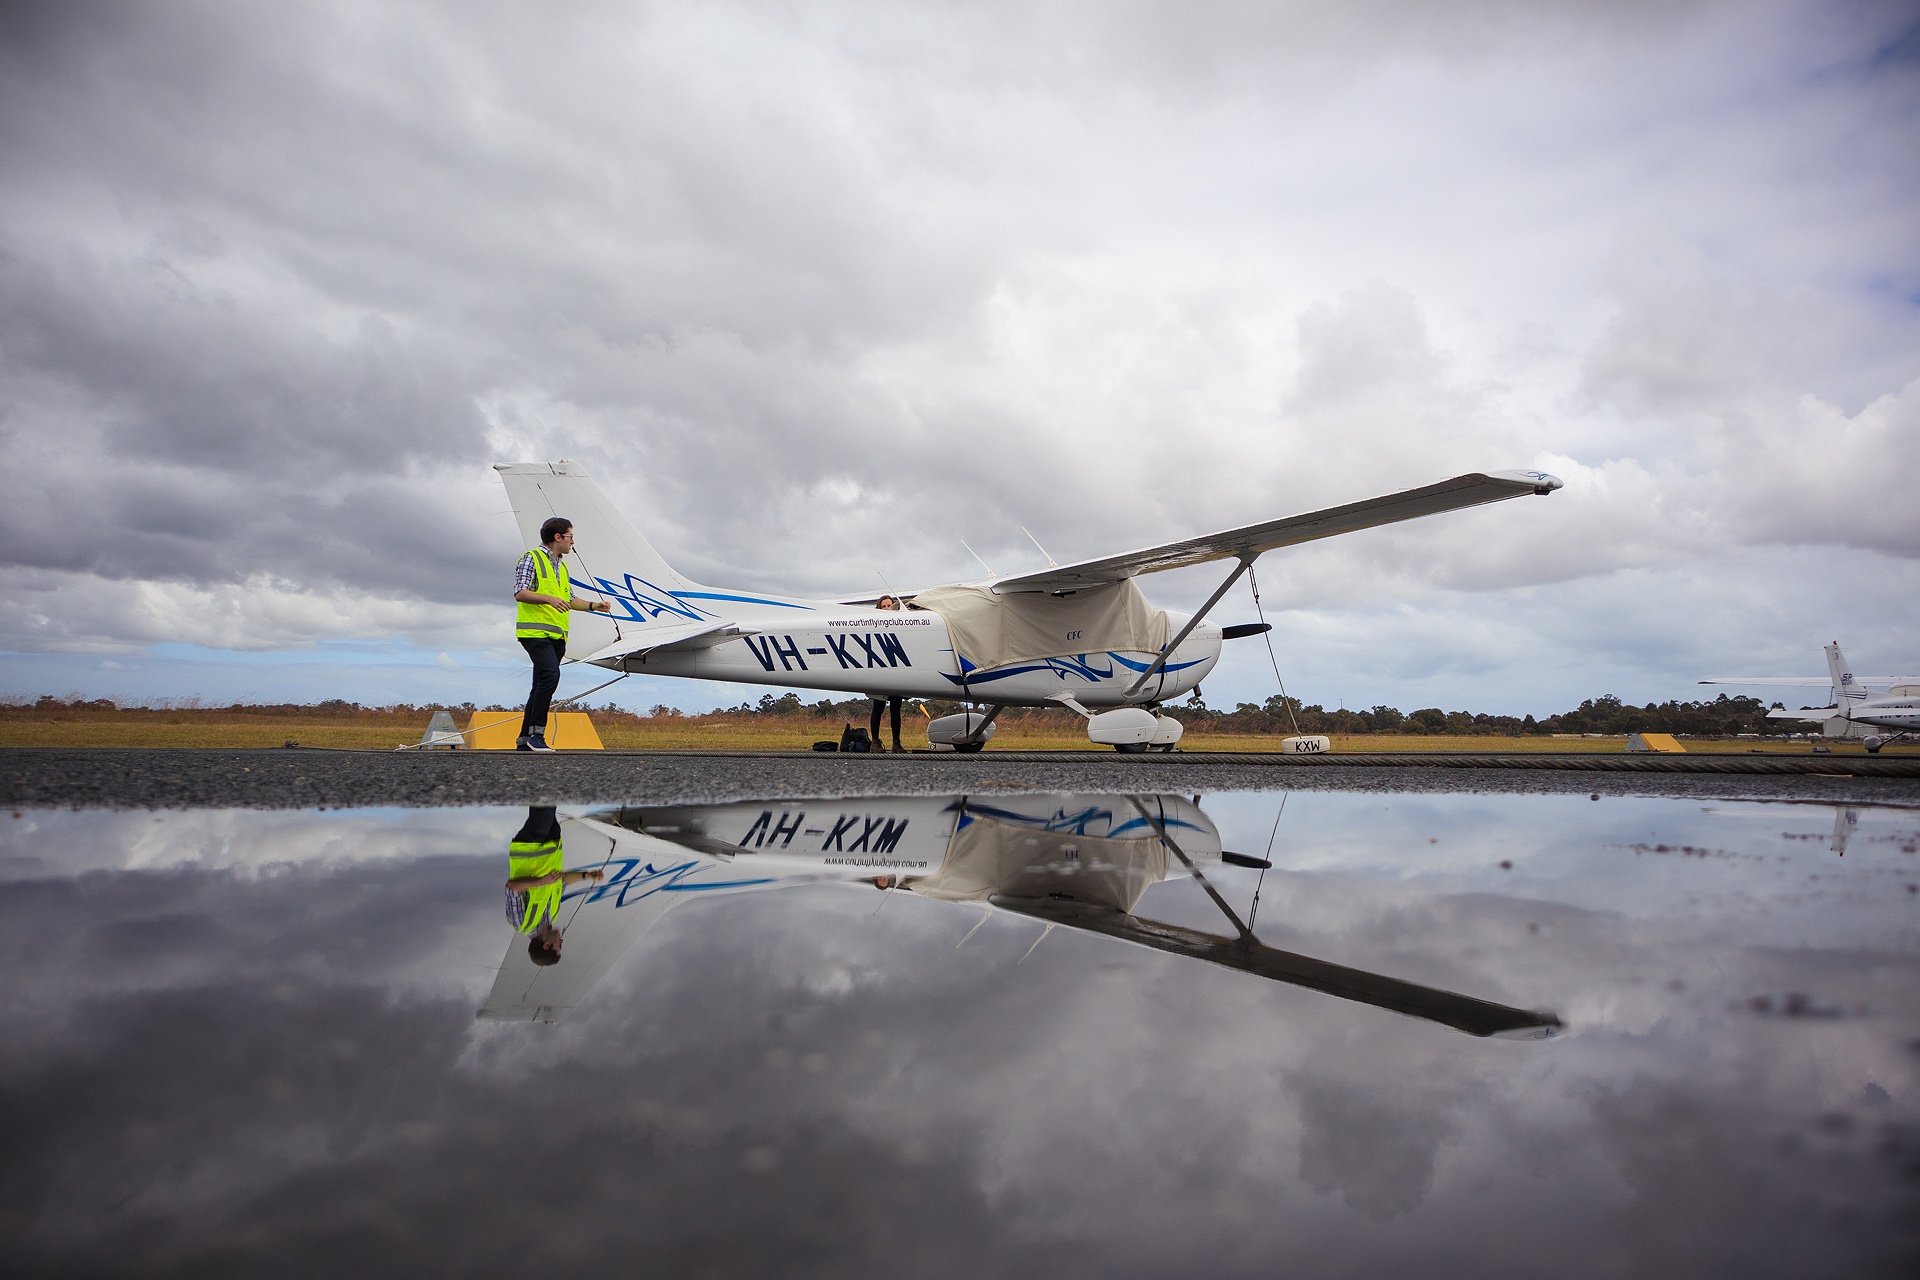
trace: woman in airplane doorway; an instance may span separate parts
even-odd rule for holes
[[[869,739],[875,752],[880,750],[880,727],[883,708],[889,711],[893,753],[905,753],[901,741],[901,721],[903,698],[895,696],[883,700],[876,698],[872,700],[871,706]],[[899,611],[902,607],[899,598],[888,594],[880,597],[876,603],[876,609],[887,611]]]
[[[509,879],[505,882],[507,920],[518,932],[530,934],[529,956],[537,966],[558,964],[564,939],[555,917],[565,887],[583,880],[598,882],[604,878],[604,870],[563,871],[562,831],[553,806],[531,806],[525,823],[509,844]]]

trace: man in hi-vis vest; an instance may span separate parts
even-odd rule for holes
[[[531,806],[526,822],[509,843],[509,879],[505,882],[507,922],[519,932],[529,934],[529,955],[536,965],[558,964],[564,939],[555,919],[565,887],[583,880],[597,883],[604,879],[603,870],[563,871],[562,831],[553,806]]]
[[[551,698],[558,685],[571,611],[611,612],[611,605],[604,601],[589,601],[572,595],[570,577],[563,559],[574,547],[571,521],[555,516],[541,525],[542,547],[530,550],[522,556],[516,571],[516,636],[532,661],[534,672],[516,749],[527,751],[551,751],[544,737]]]

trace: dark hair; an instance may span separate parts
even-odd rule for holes
[[[543,545],[550,544],[554,539],[570,530],[572,526],[572,521],[555,515],[542,523],[540,530],[541,541]]]
[[[550,966],[558,963],[561,958],[560,952],[546,944],[540,936],[530,937],[528,952],[533,963],[540,966]]]

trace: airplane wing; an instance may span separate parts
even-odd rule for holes
[[[649,652],[690,650],[715,646],[740,636],[758,634],[756,630],[725,622],[697,622],[657,625],[634,629],[620,639],[584,657],[581,661],[590,663]]]
[[[1704,679],[1696,682],[1703,685],[1717,684],[1780,687],[1830,687],[1833,682],[1831,676],[1798,678],[1771,678],[1723,677]],[[1868,686],[1892,686],[1908,684],[1920,684],[1920,676],[1889,676],[1855,675],[1854,684]]]
[[[1267,978],[1443,1024],[1478,1037],[1545,1038],[1560,1029],[1563,1022],[1553,1013],[1523,1010],[1351,968],[1251,942],[1229,939],[1099,906],[1066,899],[1017,899],[994,895],[989,901],[996,907],[1043,920],[1128,941],[1157,950],[1184,955]]]
[[[1828,686],[1832,683],[1830,676],[1800,678],[1763,678],[1723,677],[1703,679],[1696,683],[1704,685],[1743,685],[1777,687],[1807,687]]]
[[[1354,531],[1529,494],[1544,495],[1563,486],[1561,480],[1538,470],[1467,474],[1424,487],[1313,512],[1134,551],[996,580],[992,588],[997,593],[1075,590],[1110,583],[1141,574],[1158,572],[1221,559],[1234,558]]]

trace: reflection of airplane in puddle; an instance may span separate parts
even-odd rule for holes
[[[709,806],[614,810],[562,821],[569,867],[603,866],[605,881],[569,890],[559,916],[567,938],[565,963],[537,968],[519,944],[511,945],[480,1018],[556,1021],[576,1005],[650,924],[684,896],[731,893],[818,882],[860,883],[951,902],[969,902],[1043,922],[1107,936],[1441,1023],[1478,1036],[1545,1037],[1561,1025],[1555,1015],[1516,1009],[1266,947],[1205,875],[1224,861],[1264,867],[1261,861],[1222,853],[1218,831],[1197,804],[1180,797],[1030,794],[754,802]],[[1229,934],[1212,934],[1132,914],[1146,887],[1169,878],[1191,878],[1201,886],[1232,928]]]
[[[1890,834],[1882,827],[1883,834],[1877,839],[1890,840],[1902,846],[1905,852],[1911,852],[1915,839],[1910,827],[1913,817],[1913,810],[1897,810],[1871,806],[1837,805],[1834,809],[1834,822],[1828,850],[1843,857],[1848,849],[1849,841],[1858,834],[1863,811],[1885,824],[1890,819],[1894,829]]]
[[[1857,829],[1859,820],[1857,810],[1849,806],[1841,806],[1835,808],[1835,821],[1829,850],[1844,857],[1849,839]]]
[[[1914,810],[1864,804],[1826,804],[1795,802],[1784,806],[1787,812],[1809,814],[1831,809],[1833,818],[1827,851],[1845,857],[1850,843],[1859,833],[1863,815],[1882,827],[1882,836],[1867,838],[1890,840],[1902,847],[1915,844],[1920,835],[1913,834]],[[1705,807],[1704,813],[1727,817],[1744,817],[1774,824],[1780,821],[1783,805],[1764,801],[1758,804],[1741,804]],[[1786,840],[1812,842],[1821,838],[1817,833],[1791,830],[1780,833]]]

